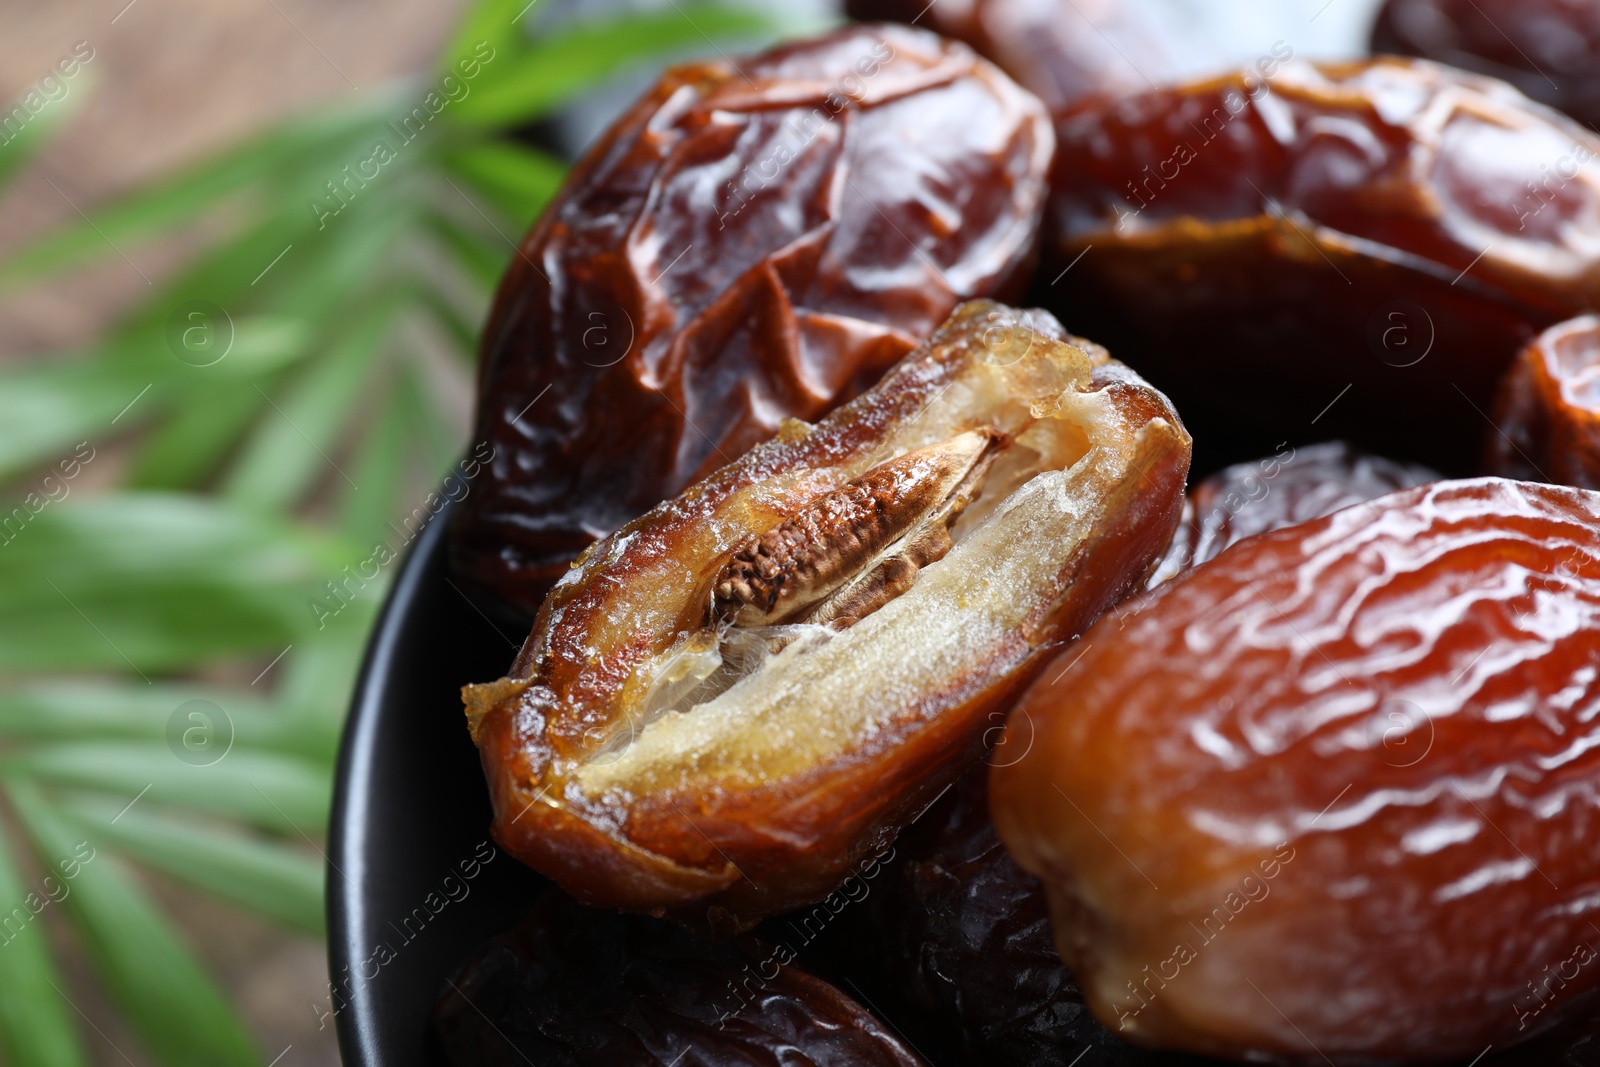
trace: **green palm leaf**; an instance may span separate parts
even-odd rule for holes
[[[322,933],[323,839],[341,723],[374,611],[425,509],[423,499],[463,451],[476,329],[519,236],[560,187],[566,165],[509,133],[629,66],[720,47],[711,40],[773,33],[775,20],[702,3],[531,35],[527,0],[482,0],[466,16],[429,81],[387,87],[292,120],[72,221],[0,262],[0,293],[95,262],[141,257],[146,243],[183,232],[219,234],[92,347],[0,367],[0,689],[0,909],[38,889],[22,872],[52,869],[82,844],[93,852],[57,904],[103,986],[156,1062],[209,1067],[267,1063],[211,978],[139,883],[144,869],[309,935]],[[87,1062],[82,1016],[41,922],[0,935],[0,1059],[13,1064],[73,1067]],[[87,93],[52,107],[0,152],[0,187],[15,176]],[[401,138],[392,127],[432,90],[454,97],[418,137]],[[348,175],[380,139],[396,150],[374,178]]]

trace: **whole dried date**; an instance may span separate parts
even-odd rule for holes
[[[755,946],[715,945],[663,921],[586,908],[551,890],[516,930],[487,942],[459,971],[435,1009],[435,1027],[450,1063],[465,1067],[490,1067],[559,1064],[565,1067],[782,1067],[799,1062],[818,1067],[927,1067],[864,1008],[835,988]]]
[[[1274,455],[1260,460],[1233,465],[1205,479],[1187,494],[1183,519],[1148,584],[1151,589],[1187,569],[1207,562],[1235,543],[1256,534],[1322,517],[1342,508],[1400,490],[1440,479],[1440,474],[1425,467],[1394,461],[1361,452],[1342,441],[1297,448],[1284,444]]]
[[[1047,236],[1067,278],[1039,294],[1066,318],[1118,351],[1138,352],[1140,368],[1163,383],[1206,448],[1201,470],[1263,453],[1317,419],[1318,429],[1383,454],[1406,455],[1450,473],[1473,473],[1494,388],[1517,351],[1538,330],[1600,302],[1600,138],[1497,82],[1414,60],[1382,59],[1350,65],[1285,64],[1270,80],[1241,74],[1109,102],[1088,102],[1061,113]]]
[[[676,68],[621,118],[577,166],[511,262],[483,336],[476,438],[493,444],[495,456],[454,519],[452,557],[457,571],[532,613],[568,564],[589,544],[775,432],[782,417],[814,419],[869,385],[968,296],[1017,295],[1031,264],[1054,139],[1041,104],[965,47],[908,27],[855,27],[741,61]]]
[[[1494,421],[1500,432],[1487,438],[1485,466],[1491,474],[1566,484],[1589,489],[1600,488],[1600,317],[1591,315],[1565,322],[1546,330],[1524,349],[1502,383],[1495,404]]]
[[[1032,687],[1007,725],[1030,732],[1032,752],[991,775],[991,807],[998,831],[1020,863],[1046,883],[1059,947],[1103,1022],[1139,1043],[1231,1056],[1465,1058],[1528,1037],[1557,1020],[1580,993],[1600,987],[1600,932],[1592,925],[1600,868],[1590,844],[1600,809],[1600,493],[1489,478],[1416,487],[1245,542],[1089,630],[1064,678]]]
[[[1380,11],[1372,33],[1372,51],[1419,56],[1509,81],[1531,97],[1564,111],[1593,127],[1600,123],[1600,8],[1588,0],[1389,0]]]
[[[1178,521],[1190,441],[1164,397],[1089,342],[1070,342],[1050,317],[980,301],[967,303],[875,387],[814,426],[789,420],[779,435],[595,545],[553,591],[508,678],[462,691],[495,806],[494,836],[510,851],[585,901],[674,915],[731,930],[826,895],[862,857],[875,853],[981,753],[986,717],[1019,691],[1055,645],[1071,637],[1142,579]]]

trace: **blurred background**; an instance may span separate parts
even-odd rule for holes
[[[468,438],[475,335],[502,267],[576,152],[668,60],[747,49],[836,19],[827,2],[729,5],[347,0],[62,0],[46,5],[6,0],[0,11],[0,232],[0,1036],[0,1064],[328,1065],[338,1062],[327,998],[323,936],[324,834],[339,733],[365,639],[397,561]],[[1360,52],[1373,6],[1362,0],[1239,4],[1236,51],[1253,57],[1293,18],[1302,57]],[[1172,18],[1196,18],[1201,6],[1173,1]]]

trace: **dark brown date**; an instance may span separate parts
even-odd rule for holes
[[[1474,472],[1495,386],[1518,349],[1540,329],[1596,305],[1600,289],[1600,139],[1501,83],[1414,60],[1384,59],[1349,65],[1286,64],[1270,79],[1241,74],[1111,102],[1089,102],[1063,112],[1058,121],[1058,151],[1048,228],[1060,280],[1037,296],[1160,382],[1193,424],[1202,471],[1267,451],[1311,426],[1380,453],[1412,457],[1452,474]]]
[[[1007,725],[1033,741],[1027,756],[991,772],[991,810],[1002,840],[1047,887],[1058,946],[1106,1026],[1139,1043],[1218,1055],[1320,1062],[1343,1058],[1468,1059],[1536,1035],[1600,985],[1600,861],[1591,845],[1600,810],[1600,493],[1489,478],[1416,487],[1244,542],[1095,625],[1024,696]]]
[[[529,1064],[592,1067],[924,1067],[924,1062],[856,1001],[758,945],[711,944],[666,921],[586,908],[551,890],[517,930],[489,941],[457,972],[435,1009],[435,1028],[450,1062],[461,1067],[525,1067]]]
[[[968,296],[1016,295],[1031,265],[1053,140],[1043,105],[965,47],[913,28],[856,26],[744,60],[676,68],[617,121],[577,166],[511,261],[483,336],[476,438],[494,446],[494,457],[461,507],[452,534],[456,570],[533,614],[551,584],[587,545],[774,433],[783,417],[814,419],[869,385]]]
[[[1600,489],[1600,316],[1585,316],[1549,328],[1524,349],[1502,383],[1495,405],[1494,420],[1499,431],[1486,439],[1486,468],[1492,474]]]
[[[1362,452],[1343,442],[1330,442],[1297,448],[1285,445],[1271,457],[1230,466],[1203,480],[1187,495],[1183,518],[1166,553],[1149,580],[1151,589],[1187,569],[1206,563],[1232,545],[1253,535],[1326,516],[1337,510],[1399,490],[1439,480],[1440,474],[1420,465],[1401,463]]]
[[[1552,106],[1593,127],[1600,123],[1600,7],[1589,0],[1389,0],[1380,12],[1372,33],[1372,51],[1418,56],[1506,80],[1531,97]]]

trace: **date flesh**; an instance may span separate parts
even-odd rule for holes
[[[1587,0],[1389,0],[1380,12],[1372,33],[1372,51],[1417,56],[1509,81],[1532,98],[1556,108],[1593,127],[1600,123],[1600,7]]]
[[[527,1064],[598,1067],[780,1067],[799,1062],[820,1067],[927,1067],[864,1008],[835,988],[754,945],[713,944],[665,921],[586,908],[551,890],[517,930],[491,940],[461,967],[435,1009],[435,1027],[450,1063],[464,1067],[523,1067]]]
[[[585,902],[663,913],[718,930],[733,930],[828,894],[864,856],[875,854],[982,753],[986,720],[1016,694],[1056,645],[1071,638],[1140,581],[1177,524],[1190,441],[1166,399],[1098,347],[1067,336],[1048,315],[970,301],[875,387],[813,426],[790,420],[778,436],[596,544],[552,592],[508,678],[462,691],[495,808],[494,836],[504,847]],[[746,603],[731,576],[764,560],[778,569],[755,584],[800,590],[775,617],[757,588]],[[803,545],[780,534],[808,529]],[[930,539],[943,549],[919,558]]]
[[[1106,1026],[1139,1043],[1223,1056],[1465,1058],[1536,1035],[1600,985],[1600,933],[1591,925],[1600,878],[1593,842],[1600,774],[1600,495],[1571,488],[1487,478],[1416,487],[1248,541],[1101,621],[1073,648],[1021,699],[1006,728],[1032,737],[1029,755],[991,773],[991,809],[998,831],[1021,865],[1045,882],[1060,950]]]
[[[1181,523],[1148,584],[1151,589],[1182,572],[1213,559],[1226,548],[1256,534],[1308,521],[1395,491],[1439,480],[1440,474],[1425,467],[1363,453],[1344,442],[1328,442],[1296,449],[1286,444],[1270,457],[1231,466],[1206,478],[1188,493]]]
[[[1047,237],[1057,262],[1073,281],[1039,293],[1059,314],[1136,362],[1173,397],[1202,445],[1201,470],[1261,454],[1316,419],[1318,429],[1382,454],[1405,455],[1452,474],[1474,473],[1495,386],[1521,346],[1547,326],[1600,303],[1600,138],[1500,83],[1418,61],[1391,58],[1344,65],[1286,64],[1269,80],[1249,72],[1112,101],[1089,101],[1061,113]]]
[[[1054,140],[1042,104],[964,46],[913,28],[856,26],[739,61],[676,68],[620,118],[580,162],[511,261],[483,336],[476,437],[494,446],[494,457],[453,520],[452,560],[457,572],[532,614],[572,559],[593,542],[776,432],[782,418],[816,419],[873,382],[968,297],[1019,295],[1032,262]]]
[[[1588,489],[1600,489],[1600,316],[1585,316],[1549,328],[1525,348],[1506,376],[1495,402],[1494,421],[1500,432],[1487,437],[1485,467],[1491,474],[1571,485]]]

